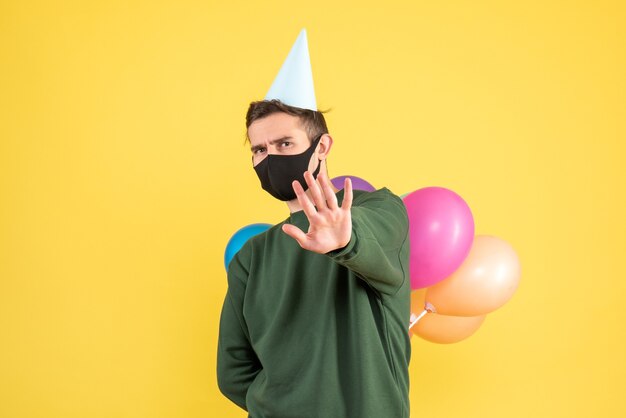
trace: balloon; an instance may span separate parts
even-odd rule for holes
[[[454,272],[461,264],[469,252],[474,238],[474,220],[470,209],[464,200],[457,194],[450,190],[439,187],[428,187],[412,192],[403,199],[409,219],[410,249],[410,267],[411,289],[427,288],[444,279]]]
[[[428,312],[408,331],[410,335],[417,335],[421,338],[431,342],[445,344],[453,343],[461,341],[472,335],[480,328],[486,317],[486,315],[467,317],[449,316]],[[424,310],[426,290],[422,289],[411,291],[411,309],[412,317],[417,317]]]
[[[467,257],[459,268],[448,278],[427,289],[426,300],[433,305],[439,314],[461,316],[475,316],[491,312],[500,307],[510,299],[518,286],[521,273],[520,263],[514,250],[507,242],[497,237],[486,235],[477,235]]]
[[[264,223],[255,223],[241,228],[231,237],[227,244],[224,256],[224,262],[227,272],[228,270],[228,266],[234,256],[243,246],[248,239],[269,229],[273,225]]]
[[[474,334],[480,327],[486,318],[486,314],[484,315],[467,317],[441,315],[434,313],[427,313],[414,327],[414,333],[425,340],[436,343],[446,344],[459,342]]]
[[[339,176],[332,179],[331,178],[331,182],[335,188],[339,189],[343,189],[344,185],[344,179],[347,177],[351,178],[352,186],[353,190],[362,190],[370,192],[376,190],[374,186],[373,186],[365,180],[355,176],[343,176]]]

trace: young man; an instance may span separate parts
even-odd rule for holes
[[[334,188],[328,178],[326,162],[333,143],[322,113],[313,109],[287,105],[276,99],[251,103],[247,116],[247,132],[252,152],[252,164],[264,189],[274,197],[287,203],[290,214],[283,222],[248,240],[232,260],[228,269],[228,290],[221,313],[217,365],[218,386],[223,394],[249,413],[250,418],[349,418],[409,418],[409,365],[411,350],[408,332],[410,299],[408,218],[402,200],[385,187],[370,193],[353,189],[347,179],[342,190]]]

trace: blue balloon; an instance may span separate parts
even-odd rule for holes
[[[226,271],[228,271],[228,267],[233,257],[243,246],[248,239],[269,229],[273,225],[264,223],[258,223],[254,224],[248,225],[238,230],[230,239],[227,244],[224,256],[224,260]]]

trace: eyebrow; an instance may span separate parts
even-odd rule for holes
[[[294,139],[290,136],[285,136],[269,141],[269,143],[273,145],[273,144],[286,140],[292,140]],[[251,152],[255,152],[257,150],[265,147],[265,145],[255,145],[251,147]]]

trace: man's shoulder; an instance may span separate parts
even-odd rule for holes
[[[367,204],[367,202],[386,201],[394,201],[397,203],[403,204],[402,199],[388,188],[387,187],[383,187],[373,191],[353,190],[353,205],[357,205]]]
[[[264,246],[267,240],[274,236],[278,232],[280,232],[280,229],[283,222],[281,222],[270,227],[266,230],[251,237],[243,244],[242,251],[245,247],[247,251],[252,251],[256,248]]]
[[[246,258],[250,258],[254,252],[261,253],[262,249],[274,241],[279,234],[284,234],[281,228],[284,221],[281,222],[270,227],[266,230],[249,238],[243,245],[240,251],[236,255]]]
[[[255,247],[257,247],[263,243],[267,235],[271,230],[275,229],[278,225],[274,225],[264,231],[250,237],[245,241],[237,253],[232,257],[235,258],[244,259],[249,258]]]

